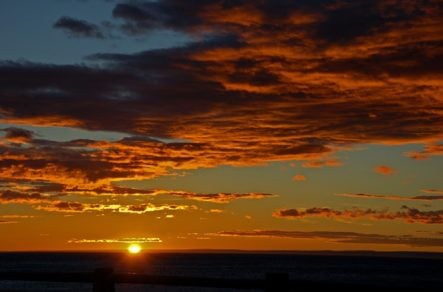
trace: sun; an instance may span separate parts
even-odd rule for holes
[[[141,252],[141,246],[138,244],[130,244],[127,249],[130,254],[137,254]]]

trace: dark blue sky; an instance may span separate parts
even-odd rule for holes
[[[68,37],[63,31],[52,28],[54,24],[62,15],[98,24],[112,20],[112,11],[116,2],[98,0],[92,1],[84,0],[41,0],[37,1],[21,0],[1,0],[0,5],[0,34],[2,38],[0,50],[0,60],[24,60],[35,62],[61,64],[68,64],[85,62],[84,57],[94,53],[104,52],[125,53],[132,53],[155,48],[164,48],[182,44],[188,40],[186,36],[176,32],[164,30],[155,30],[146,35],[129,37],[117,32],[113,38],[103,39]]]

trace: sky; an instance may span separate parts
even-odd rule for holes
[[[213,0],[191,1],[167,0],[148,1],[136,0],[1,0],[0,9],[0,251],[95,250],[121,250],[131,243],[139,243],[145,250],[190,249],[443,251],[443,4],[438,0],[309,0],[291,1]]]

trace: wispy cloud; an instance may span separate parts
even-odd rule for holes
[[[322,207],[316,207],[304,209],[281,209],[274,212],[273,216],[278,218],[295,219],[299,219],[313,217],[336,219],[359,219],[382,220],[402,220],[408,223],[433,224],[443,224],[443,210],[427,211],[422,211],[418,209],[405,206],[402,206],[400,211],[379,210],[371,209],[363,209],[355,208],[347,210],[338,210]]]
[[[292,179],[294,181],[306,181],[307,179],[305,175],[300,174],[296,174]]]
[[[337,167],[342,165],[342,162],[336,159],[331,159],[327,160],[319,160],[307,161],[302,164],[302,167],[308,168],[312,168],[331,167]]]
[[[443,190],[439,189],[422,189],[424,190],[420,190],[425,193],[439,195],[443,195]]]
[[[156,205],[151,203],[131,205],[113,204],[96,204],[73,202],[58,201],[48,204],[42,204],[35,206],[35,209],[50,212],[72,213],[97,212],[101,212],[108,211],[120,213],[143,214],[152,212],[165,211],[194,210],[198,208],[194,206],[171,204],[162,204]]]
[[[162,191],[159,193],[169,194],[175,196],[181,197],[185,199],[208,202],[217,203],[228,203],[234,200],[243,199],[260,199],[276,197],[277,196],[272,194],[266,193],[211,193],[207,194],[203,193],[199,193],[180,191]]]
[[[129,243],[127,244],[134,243],[161,243],[162,241],[160,238],[156,237],[133,237],[128,238],[108,239],[72,239],[67,242],[70,243],[81,244],[96,243]]]
[[[111,197],[116,199],[124,197],[153,197],[161,195],[168,196],[179,197],[185,200],[191,200],[216,203],[228,203],[235,200],[244,199],[248,199],[253,200],[278,197],[277,195],[266,193],[201,193],[178,190],[152,189],[141,189],[126,187],[122,187],[111,184],[96,186],[85,186],[81,187],[61,184],[62,183],[53,183],[42,181],[21,180],[17,181],[0,181],[0,203],[37,203],[49,201],[65,196],[73,195],[100,198]]]
[[[410,197],[401,196],[397,195],[383,195],[377,194],[355,193],[344,193],[342,194],[336,194],[336,196],[353,198],[374,199],[390,200],[395,201],[426,201],[443,200],[443,195],[431,194],[433,195],[421,195]]]
[[[424,160],[429,158],[433,156],[439,156],[443,155],[443,144],[437,144],[433,143],[435,144],[430,144],[426,145],[424,149],[421,151],[412,151],[405,153],[405,155],[411,158],[418,160]]]
[[[417,237],[409,235],[394,235],[372,234],[352,232],[322,231],[295,231],[273,230],[254,230],[252,231],[224,231],[211,235],[216,236],[250,237],[259,237],[301,239],[310,239],[321,240],[339,243],[354,244],[374,244],[401,245],[413,247],[443,246],[443,238],[427,237]]]
[[[5,191],[0,191],[0,204],[15,203],[27,203],[31,204],[45,202],[52,200],[49,196],[43,195],[39,193],[26,193],[7,190]]]
[[[104,38],[104,34],[97,25],[88,22],[84,20],[81,20],[65,16],[63,16],[54,23],[53,27],[57,29],[61,29],[65,31],[69,36],[80,37],[98,38],[100,39]]]
[[[374,171],[379,174],[387,176],[392,175],[396,172],[392,167],[384,165],[379,165],[374,168]]]
[[[151,203],[137,204],[118,204],[88,203],[68,201],[60,201],[60,195],[45,195],[38,193],[29,193],[6,190],[0,192],[0,204],[26,204],[31,205],[34,209],[49,212],[76,213],[80,213],[96,211],[97,212],[109,211],[121,213],[125,213],[142,214],[150,212],[165,211],[192,210],[198,209],[194,206],[175,204],[155,204]]]
[[[17,221],[5,220],[0,220],[0,224],[10,224],[19,223]]]

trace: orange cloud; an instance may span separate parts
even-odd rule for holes
[[[408,223],[433,224],[443,224],[443,210],[429,211],[421,211],[417,209],[404,206],[397,212],[393,212],[369,209],[360,209],[356,208],[349,210],[336,210],[328,208],[320,208],[316,207],[305,209],[281,209],[274,212],[273,216],[278,218],[297,219],[311,217],[317,217],[337,219],[352,219],[365,218],[373,220],[402,220]]]
[[[306,181],[307,179],[304,175],[298,174],[296,174],[292,179],[295,181]]]
[[[0,220],[0,224],[10,224],[19,223],[16,221],[4,220]]]
[[[303,167],[308,168],[312,168],[331,167],[337,167],[342,165],[341,161],[335,159],[332,159],[328,160],[321,160],[307,161],[302,164]]]
[[[31,131],[19,128],[11,127],[7,128],[0,129],[0,133],[2,130],[5,134],[3,138],[5,140],[11,143],[18,143],[18,144],[30,142],[31,141],[34,134]]]
[[[429,144],[425,146],[424,150],[420,151],[413,151],[405,153],[405,155],[413,159],[418,160],[422,160],[427,159],[432,156],[439,156],[443,155],[443,145],[441,144]]]
[[[73,213],[79,213],[95,211],[97,212],[108,211],[116,212],[120,213],[141,214],[152,212],[163,211],[176,211],[181,210],[196,209],[196,206],[178,205],[169,205],[165,204],[161,205],[155,205],[150,203],[144,204],[132,205],[110,204],[92,204],[76,202],[55,201],[50,204],[43,204],[35,206],[35,209],[50,212]]]
[[[265,193],[217,193],[209,194],[199,193],[180,191],[162,191],[159,193],[169,194],[175,196],[181,197],[185,199],[208,202],[217,203],[228,203],[234,200],[241,199],[260,199],[267,198],[276,197],[276,195]]]
[[[179,197],[185,200],[193,200],[197,201],[224,204],[240,199],[260,199],[276,197],[275,195],[264,193],[198,193],[185,191],[154,189],[139,189],[115,186],[116,185],[104,185],[100,187],[72,187],[68,185],[55,184],[42,181],[33,182],[26,180],[19,180],[15,181],[0,181],[0,204],[30,204],[34,209],[49,212],[73,213],[96,212],[110,212],[140,214],[152,212],[165,211],[199,210],[198,206],[179,204],[156,204],[149,202],[140,203],[140,197],[146,196],[153,197],[161,195]],[[62,198],[71,196],[88,197],[99,202],[96,203],[88,203],[64,200]],[[126,204],[118,203],[124,198],[133,200],[138,203]],[[221,212],[223,210],[210,209],[210,213]],[[112,199],[113,203],[109,203],[109,199]]]
[[[443,190],[437,189],[424,189],[420,191],[422,191],[422,192],[430,194],[443,195]]]
[[[374,168],[374,171],[379,174],[385,175],[386,176],[394,174],[396,171],[392,168],[388,166],[384,165],[379,165]]]

